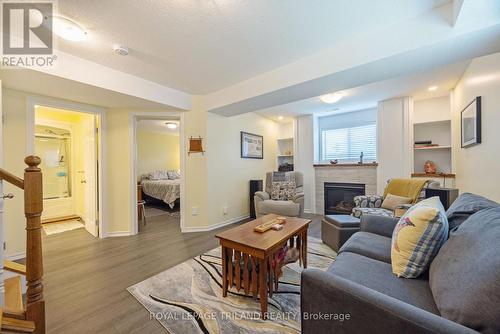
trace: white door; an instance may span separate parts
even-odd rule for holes
[[[95,115],[90,120],[86,121],[83,127],[83,147],[84,171],[81,183],[84,183],[84,215],[85,227],[88,232],[97,237],[98,235],[97,206],[97,165],[96,142],[96,136]]]

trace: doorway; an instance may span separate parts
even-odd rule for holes
[[[43,174],[43,186],[44,210],[42,216],[42,225],[46,235],[57,234],[81,228],[93,236],[99,236],[99,128],[99,115],[91,113],[39,105],[34,105],[34,129],[33,134],[34,142],[33,153],[41,158],[42,162],[40,166]]]
[[[167,224],[171,227],[174,225],[182,228],[184,221],[184,186],[185,146],[183,138],[183,114],[170,112],[139,112],[131,115],[132,127],[133,131],[131,145],[131,154],[133,161],[131,180],[133,189],[137,190],[133,192],[132,207],[132,230],[135,234],[149,228],[155,229],[160,228],[165,228]]]

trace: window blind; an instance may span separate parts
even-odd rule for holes
[[[353,160],[358,161],[362,151],[365,159],[363,160],[376,160],[376,122],[365,125],[323,130],[321,134],[322,147],[321,158],[324,161],[337,159],[340,160]]]

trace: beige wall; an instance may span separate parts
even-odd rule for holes
[[[452,119],[453,127],[453,164],[456,175],[456,186],[463,192],[471,192],[488,197],[496,201],[500,201],[500,161],[499,157],[500,147],[500,133],[499,129],[500,121],[500,53],[474,59],[457,85],[453,93]],[[473,147],[462,149],[460,137],[460,114],[464,107],[477,96],[482,96],[482,143]]]
[[[265,173],[275,169],[276,162],[278,123],[253,113],[249,113],[231,117],[226,117],[208,113],[207,118],[207,158],[209,223],[217,224],[236,219],[249,214],[249,179],[260,179],[265,180]],[[264,136],[264,159],[242,159],[240,155],[240,130]],[[223,213],[223,207],[227,207],[227,215]]]
[[[176,170],[180,169],[180,145],[179,136],[171,134],[145,129],[139,127],[136,132],[137,140],[137,176],[140,181],[140,176],[158,170]]]
[[[23,177],[23,171],[25,167],[24,161],[26,149],[26,94],[12,90],[2,89],[3,123],[3,142],[4,164],[3,168],[20,177]],[[25,237],[26,239],[25,225],[23,191],[5,182],[4,183],[3,193],[13,193],[15,198],[4,201],[4,213],[3,217],[4,231],[4,240],[6,244],[5,256],[10,257],[24,254],[26,245]]]

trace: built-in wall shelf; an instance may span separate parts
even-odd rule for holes
[[[451,107],[449,101],[449,96],[441,97],[423,100],[415,102],[414,107],[414,142],[430,141],[433,146],[413,147],[414,167],[412,177],[417,177],[433,179],[440,182],[443,187],[445,185],[450,186],[449,181],[454,181],[452,165],[452,140],[451,131],[452,127],[451,118]],[[425,174],[425,165],[426,161],[433,161],[437,168],[436,174]]]
[[[277,139],[277,150],[278,148],[277,157],[277,164],[278,168],[282,165],[286,164],[293,165],[294,163],[294,154],[293,156],[294,148],[294,143],[293,138],[279,138],[281,139]]]
[[[455,178],[455,174],[435,173],[436,174],[424,173],[414,173],[410,176],[415,177],[420,177],[439,178]]]
[[[430,147],[416,147],[413,149],[418,150],[432,150],[447,149],[451,149],[451,146],[434,146]]]

